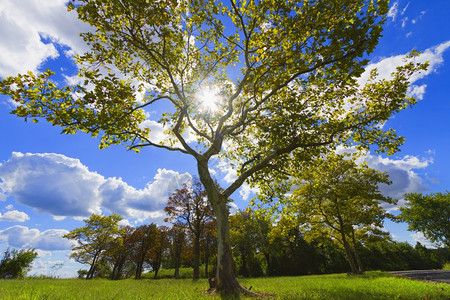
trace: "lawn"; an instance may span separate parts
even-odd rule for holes
[[[294,277],[283,277],[240,279],[241,283],[248,287],[252,286],[252,290],[272,294],[276,297],[270,299],[417,299],[450,299],[450,285],[429,283],[394,277],[387,273],[379,272],[369,272],[364,276],[348,276],[344,274],[325,275]],[[195,282],[190,279],[162,279],[154,280],[146,279],[137,281],[132,279],[117,281],[104,280],[102,279],[89,281],[76,279],[26,279],[24,280],[0,280],[0,299],[130,299],[220,299],[220,297],[206,294],[207,280],[203,279]]]

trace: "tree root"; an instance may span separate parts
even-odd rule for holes
[[[252,298],[261,299],[266,299],[275,297],[275,295],[259,292],[253,291],[251,290],[253,286],[251,286],[248,288],[242,285],[240,285],[239,289],[239,293],[235,295],[229,295],[219,290],[218,291],[216,287],[212,287],[208,289],[205,293],[211,295],[220,295],[224,297],[230,297],[230,299],[239,299],[239,296],[252,297]]]

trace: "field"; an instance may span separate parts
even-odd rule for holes
[[[240,279],[242,284],[255,290],[275,295],[272,299],[377,299],[450,299],[450,285],[429,283],[394,277],[387,273],[379,272],[369,272],[362,276],[348,276],[344,274],[325,275],[294,277],[283,277]],[[213,296],[206,293],[207,280],[203,279],[195,282],[190,279],[159,279],[155,280],[145,279],[139,281],[131,279],[116,281],[97,279],[89,281],[77,279],[26,279],[22,280],[0,280],[0,299],[90,299],[212,299],[220,299],[220,296]]]

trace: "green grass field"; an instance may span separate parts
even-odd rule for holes
[[[344,274],[292,277],[281,277],[246,279],[240,279],[241,283],[248,287],[253,286],[252,290],[276,295],[273,299],[391,299],[450,299],[450,285],[429,283],[394,277],[389,274],[381,272],[369,272],[362,276],[348,276]],[[0,280],[0,299],[85,299],[89,300],[106,299],[220,299],[220,296],[212,296],[206,293],[207,285],[207,280],[203,279],[195,282],[190,279],[162,279],[154,280],[144,279],[139,281],[131,279],[116,281],[105,280],[53,279],[26,279],[24,280]]]

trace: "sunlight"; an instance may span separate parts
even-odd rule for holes
[[[207,88],[201,89],[197,95],[197,99],[199,100],[200,104],[200,108],[209,112],[213,112],[218,110],[219,106],[220,97],[218,93],[218,89],[209,87]]]

